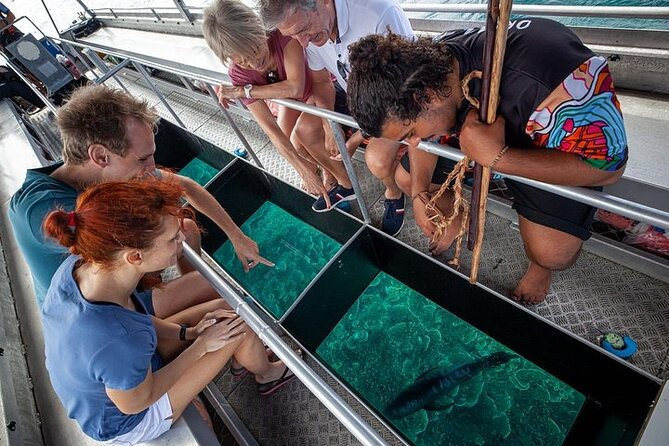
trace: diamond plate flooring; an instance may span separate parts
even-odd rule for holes
[[[629,362],[660,378],[669,379],[669,285],[584,251],[574,266],[565,271],[555,273],[549,295],[545,302],[528,308],[540,316],[590,341],[594,341],[598,329],[626,332],[638,342],[639,351]],[[224,372],[215,382],[261,445],[346,445],[359,443],[300,382],[294,381],[272,396],[258,397],[252,377],[247,377],[242,382],[234,381]],[[482,284],[507,296],[525,272],[527,261],[517,229],[509,221],[488,212],[479,276]],[[215,107],[170,91],[165,91],[168,101],[191,131],[227,150],[242,146],[219,110]],[[266,170],[292,184],[299,185],[299,176],[277,152],[256,124],[242,119],[236,119],[237,124],[257,153]],[[383,208],[383,187],[368,171],[357,155],[354,163],[373,224],[378,224]],[[401,444],[346,391],[310,358],[306,361],[355,409],[392,444]],[[397,238],[422,252],[427,252],[427,240],[412,219],[411,205],[407,200],[407,222]],[[134,83],[124,79],[129,90],[156,105],[161,116],[171,120],[169,113],[140,79]],[[463,248],[460,270],[468,274],[472,254]],[[451,257],[448,252],[436,259],[444,263]]]

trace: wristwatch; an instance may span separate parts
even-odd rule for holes
[[[252,84],[248,84],[243,87],[244,89],[245,96],[247,99],[251,99],[252,98],[251,93],[253,86]]]

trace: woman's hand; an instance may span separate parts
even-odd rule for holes
[[[228,313],[218,323],[210,324],[203,331],[196,341],[203,345],[205,353],[215,352],[232,343],[237,341],[239,337],[244,336],[250,329],[238,315],[229,310],[219,310]]]
[[[206,329],[216,323],[216,321],[221,319],[234,317],[237,314],[231,310],[220,309],[214,310],[216,311],[206,313],[200,322],[196,325],[190,329],[194,334],[194,336],[189,336],[190,340],[198,338]]]
[[[218,100],[221,105],[227,109],[232,102],[231,99],[235,99],[245,97],[245,94],[243,88],[238,86],[221,85],[214,87]]]
[[[245,272],[247,272],[259,264],[263,264],[270,267],[274,267],[274,264],[260,255],[257,243],[240,231],[239,230],[239,235],[233,238],[229,237],[238,259],[241,262]]]

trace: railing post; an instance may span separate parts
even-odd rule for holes
[[[95,13],[90,9],[87,6],[82,0],[76,0],[77,2],[84,10],[89,16],[93,18],[95,17]]]
[[[347,150],[346,145],[339,124],[329,119],[327,121],[331,128],[334,136],[335,141],[341,155],[345,168],[347,172],[353,188],[365,223],[369,224],[371,223],[371,219],[369,215],[368,210],[362,195],[362,189],[355,173],[351,158]]]
[[[143,66],[133,60],[132,64],[140,74],[151,89],[168,111],[174,118],[178,125],[187,130],[188,130],[187,126],[183,123],[177,114],[170,105],[167,101],[163,95],[157,88],[150,79],[150,77]]]
[[[264,169],[264,167],[257,156],[255,152],[246,139],[243,134],[234,121],[234,120],[226,108],[221,105],[215,92],[212,87],[210,83],[205,83],[206,88],[209,94],[214,100],[217,105],[224,115],[230,125],[250,155],[253,159],[257,166]]]
[[[193,23],[194,19],[187,7],[183,2],[182,0],[173,0],[173,1],[181,16],[186,20],[191,23]]]
[[[105,63],[97,54],[97,53],[89,48],[83,48],[82,52],[103,74],[103,75],[110,71],[109,67]],[[126,93],[131,94],[124,84],[119,80],[117,76],[113,75],[113,79],[117,82]]]

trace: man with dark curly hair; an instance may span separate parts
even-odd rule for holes
[[[432,194],[444,181],[450,164],[444,159],[417,149],[419,141],[459,132],[460,149],[470,158],[497,171],[554,184],[598,188],[615,182],[622,176],[627,158],[627,144],[621,111],[605,59],[594,54],[567,28],[551,20],[530,18],[512,22],[509,30],[497,120],[491,125],[481,123],[463,96],[460,83],[469,72],[482,69],[484,33],[477,28],[446,33],[434,39],[424,38],[412,42],[395,36],[368,36],[350,48],[349,104],[352,114],[363,130],[371,135],[410,143],[409,153],[395,172],[397,183],[412,199],[416,221],[426,235],[432,236],[436,228],[427,217],[425,205]],[[507,184],[514,197],[513,207],[518,213],[520,231],[529,260],[528,270],[515,288],[513,298],[525,303],[542,302],[548,293],[552,271],[566,269],[575,262],[584,240],[589,238],[594,208],[508,179]],[[456,218],[439,241],[430,246],[434,255],[440,254],[450,246],[458,233],[461,222]],[[437,205],[446,215],[450,214],[454,196],[445,193]],[[479,97],[480,81],[470,84],[470,92]]]

